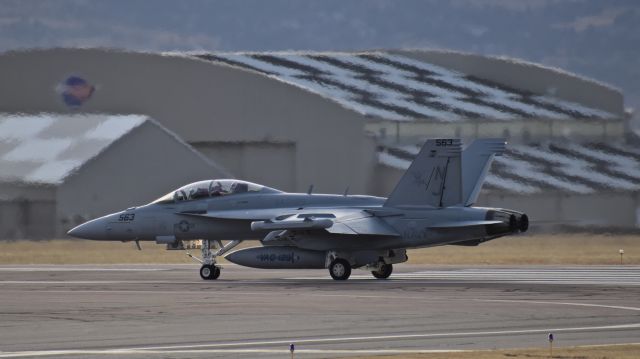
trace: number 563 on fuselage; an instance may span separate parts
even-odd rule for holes
[[[406,249],[444,245],[475,245],[499,237],[526,231],[530,222],[525,214],[507,209],[473,207],[493,158],[503,153],[506,143],[503,139],[485,139],[473,141],[464,151],[460,139],[433,139],[426,142],[388,198],[368,196],[301,193],[288,193],[246,181],[230,179],[200,181],[177,189],[151,203],[95,219],[71,229],[67,234],[78,238],[113,241],[150,241],[177,246],[183,241],[203,239],[200,275],[204,279],[217,279],[221,272],[215,259],[223,254],[228,261],[241,265],[258,268],[286,268],[297,269],[328,268],[331,277],[337,280],[348,279],[353,268],[362,268],[371,271],[375,278],[388,278],[394,265],[407,261]],[[247,240],[256,240],[261,245],[230,252],[237,244]]]

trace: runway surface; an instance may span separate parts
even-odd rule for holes
[[[355,271],[350,280],[343,282],[332,281],[324,270],[259,270],[227,265],[218,281],[200,281],[195,265],[124,265],[120,266],[0,266],[0,357],[165,358],[257,357],[280,358],[288,354],[288,343],[295,343],[297,357],[314,358],[344,357],[351,355],[547,346],[547,333],[553,332],[558,346],[589,344],[635,343],[640,341],[640,266],[620,266],[556,267],[546,266],[486,267],[420,266],[398,265],[390,280],[375,280],[368,273]]]

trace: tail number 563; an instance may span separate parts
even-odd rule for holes
[[[436,139],[435,142],[436,146],[440,147],[453,146],[454,142],[453,139]]]
[[[133,213],[128,213],[126,214],[121,214],[119,217],[118,221],[122,221],[124,222],[129,221],[133,221],[135,217],[135,214]]]

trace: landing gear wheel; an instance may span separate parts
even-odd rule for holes
[[[371,272],[375,278],[380,279],[387,279],[391,274],[393,270],[393,268],[392,264],[382,264],[379,270]]]
[[[220,267],[214,266],[213,267],[214,271],[213,275],[211,279],[216,280],[214,279],[218,279],[221,273],[221,271]]]
[[[202,279],[207,280],[213,280],[217,279],[220,275],[220,268],[214,265],[203,265],[200,269],[200,275]]]
[[[351,266],[348,261],[340,258],[336,258],[338,259],[333,260],[329,266],[329,272],[331,276],[334,280],[344,280],[348,279],[351,273]]]

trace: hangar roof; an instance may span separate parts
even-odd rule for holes
[[[576,194],[587,194],[603,191],[632,191],[636,192],[640,190],[640,151],[637,145],[597,142],[579,144],[571,141],[551,141],[540,143],[521,145],[508,145],[505,154],[495,158],[483,188],[528,195],[542,193],[549,190]],[[378,153],[378,160],[382,164],[405,171],[421,147],[412,145],[409,146],[381,147]]]
[[[556,120],[577,119],[591,119],[602,120],[619,118],[615,114],[551,96],[536,94],[502,85],[473,76],[398,54],[382,52],[354,53],[320,53],[276,52],[272,53],[231,53],[191,54],[201,59],[221,62],[257,71],[274,78],[331,99],[354,111],[377,118],[399,121],[408,121],[423,119],[445,122],[453,122],[471,119],[480,119],[504,121],[532,118]]]
[[[69,175],[85,163],[96,156],[114,142],[146,121],[148,117],[137,115],[114,115],[80,114],[67,115],[57,114],[17,115],[0,114],[0,182],[22,182],[46,184],[59,184]]]

